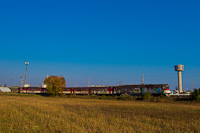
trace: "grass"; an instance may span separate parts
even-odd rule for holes
[[[199,103],[177,103],[179,102],[169,103],[150,102],[138,101],[110,100],[98,99],[69,98],[63,97],[45,97],[33,95],[4,94],[0,96],[0,132],[70,132],[109,132],[113,133],[118,132],[200,132],[200,108]]]

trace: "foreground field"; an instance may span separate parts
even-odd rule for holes
[[[136,101],[107,100],[93,99],[59,98],[46,97],[36,96],[12,96],[0,95],[0,132],[200,132],[200,125],[199,127],[200,119],[200,104],[167,103],[159,103]]]

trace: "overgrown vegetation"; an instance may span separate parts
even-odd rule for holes
[[[166,102],[167,97],[163,95],[159,95],[161,96],[151,97],[151,101],[154,102],[163,102],[161,103]],[[169,97],[167,101],[169,102],[169,100],[170,102]]]
[[[142,96],[143,100],[145,100],[150,101],[152,96],[151,95],[149,92],[145,92],[147,93],[143,93]]]
[[[195,89],[194,92],[191,93],[191,96],[193,100],[200,101],[200,87],[199,89]]]
[[[65,97],[44,97],[40,96],[32,95],[28,97],[27,95],[23,96],[0,95],[0,132],[71,132],[109,132],[113,133],[118,132],[200,132],[200,125],[199,127],[200,119],[200,103],[186,104],[177,102],[171,103],[161,103],[137,101],[112,100],[94,99],[67,98]]]
[[[120,95],[119,99],[124,100],[132,100],[133,98],[134,97],[128,94],[123,94],[121,95]]]

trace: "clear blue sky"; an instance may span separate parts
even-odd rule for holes
[[[136,84],[141,83],[141,76],[143,72],[145,76],[145,83],[168,83],[173,90],[177,85],[177,74],[174,70],[173,66],[179,64],[185,64],[185,70],[183,73],[183,88],[187,88],[192,89],[192,81],[195,80],[195,87],[200,87],[200,63],[199,59],[200,39],[200,0],[195,0],[191,1],[187,0],[169,0],[165,1],[155,0],[150,1],[146,0],[135,1],[131,0],[97,0],[76,0],[72,1],[60,0],[33,0],[35,1],[20,0],[16,1],[12,0],[0,1],[0,65],[0,84],[15,85],[20,85],[20,76],[24,74],[25,68],[24,61],[30,61],[27,78],[29,84],[33,86],[39,86],[42,82],[46,75],[62,75],[66,78],[68,86],[87,86],[87,78],[91,77],[91,84],[101,84],[101,79],[104,84],[117,85],[121,80],[125,84]]]

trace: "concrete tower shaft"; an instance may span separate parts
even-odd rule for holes
[[[183,92],[182,91],[182,71],[184,71],[184,65],[175,65],[174,67],[176,72],[177,70],[178,72],[178,83],[179,93]]]
[[[180,71],[178,71],[178,85],[179,91],[181,94],[182,90],[182,72]]]

